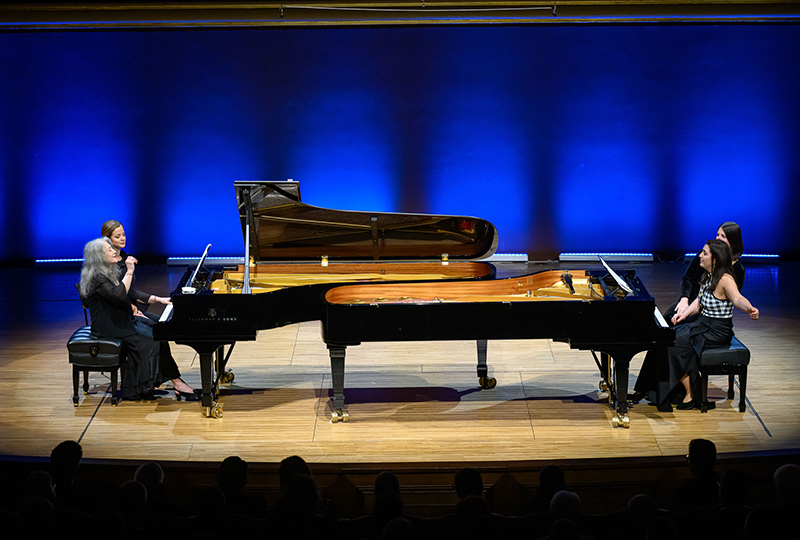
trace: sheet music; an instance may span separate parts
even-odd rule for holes
[[[613,271],[603,258],[602,256],[598,256],[598,257],[606,269],[609,273],[615,280],[621,288],[629,294],[633,292],[633,291],[617,273]]]
[[[200,259],[196,268],[192,274],[190,278],[185,285],[187,287],[192,287],[194,284],[196,278],[199,273],[199,271],[202,266],[210,248],[212,244],[208,244],[205,249],[203,254]]]
[[[656,305],[654,312],[655,310],[655,317],[657,321],[661,326],[662,327],[667,329],[668,325],[662,314],[661,314]]]
[[[169,320],[171,316],[173,309],[173,305],[171,304],[167,304],[160,318],[159,319],[159,323],[165,322]]]

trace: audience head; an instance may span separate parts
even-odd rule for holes
[[[482,477],[479,471],[475,469],[467,467],[460,470],[454,475],[454,487],[458,498],[462,499],[468,496],[482,496],[484,487]]]
[[[742,539],[747,540],[772,540],[786,537],[780,533],[780,529],[778,516],[774,510],[768,506],[760,505],[751,509],[745,520]]]
[[[82,456],[82,448],[79,443],[72,441],[64,441],[56,446],[51,453],[50,460],[52,475],[56,480],[74,477],[77,472]]]
[[[274,538],[284,540],[306,540],[310,521],[302,504],[295,500],[285,497],[281,497],[271,509],[267,520],[268,530],[267,538]]]
[[[749,493],[749,479],[746,473],[735,469],[724,471],[720,479],[719,486],[719,498],[722,506],[729,507],[744,506],[747,501]]]
[[[147,491],[145,486],[141,483],[134,480],[130,480],[121,485],[118,489],[117,495],[118,501],[118,507],[121,513],[125,515],[141,516],[146,510],[147,504]]]
[[[158,463],[154,462],[149,462],[138,467],[134,474],[134,480],[144,485],[148,493],[152,495],[162,488],[164,479],[164,471]]]
[[[56,515],[54,505],[44,497],[34,496],[25,499],[21,501],[17,515],[19,526],[19,530],[25,533],[25,537],[46,538],[54,523]]]
[[[312,516],[316,515],[321,504],[321,497],[316,483],[312,477],[304,474],[296,474],[287,483],[284,493],[284,497],[295,501],[301,504],[308,516]]]
[[[556,519],[551,525],[549,529],[548,540],[579,540],[581,536],[579,530],[578,525],[569,519],[560,518],[562,519]]]
[[[380,473],[376,478],[374,484],[375,498],[379,497],[383,495],[390,494],[396,496],[400,496],[400,485],[399,480],[395,474],[386,471]]]
[[[224,492],[228,493],[241,491],[247,485],[248,466],[247,462],[236,456],[228,456],[221,464],[217,476],[217,482],[219,486]]]
[[[669,519],[660,516],[656,516],[651,521],[647,529],[646,540],[674,540],[682,537],[682,531],[680,531],[676,523]]]
[[[634,495],[629,501],[627,508],[633,519],[635,521],[639,523],[647,523],[658,513],[658,502],[652,497],[645,494]]]
[[[723,223],[719,226],[716,238],[725,242],[729,245],[733,260],[734,259],[738,259],[743,253],[743,243],[741,230],[738,224],[732,221],[728,221]]]
[[[778,499],[782,501],[789,501],[800,502],[800,466],[793,464],[787,464],[778,468],[773,475],[773,481]]]
[[[477,516],[482,515],[490,515],[490,510],[488,504],[485,499],[479,496],[471,495],[462,499],[457,503],[455,511],[456,519],[460,524],[465,525]]]
[[[413,526],[408,520],[402,517],[398,517],[391,520],[384,526],[380,536],[380,540],[412,540],[416,538]]]
[[[712,441],[698,438],[691,440],[689,444],[687,457],[691,471],[695,474],[714,472],[716,461],[716,446]]]
[[[575,519],[579,518],[582,512],[582,507],[580,499],[576,493],[565,490],[561,490],[556,493],[551,500],[550,505],[550,512],[557,518]]]
[[[51,475],[48,472],[41,470],[31,472],[25,481],[22,487],[22,499],[30,497],[42,497],[54,504],[56,503],[56,495]]]
[[[300,456],[291,456],[284,459],[280,462],[278,470],[280,489],[283,492],[288,484],[292,477],[299,474],[311,477],[313,476],[309,466]]]

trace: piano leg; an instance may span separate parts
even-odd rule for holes
[[[630,421],[628,415],[628,407],[627,403],[628,389],[629,366],[634,353],[626,351],[611,355],[614,361],[614,376],[613,393],[616,404],[616,413],[612,420],[612,427],[617,427],[630,428]]]
[[[201,401],[204,416],[211,418],[221,418],[223,413],[221,404],[215,402],[215,386],[214,375],[216,362],[220,352],[226,344],[212,343],[199,345],[193,344],[192,345],[199,355],[202,388]]]
[[[488,377],[487,350],[487,340],[477,340],[477,354],[478,358],[477,371],[478,380],[481,388],[488,389],[494,388],[496,385],[496,379]]]
[[[344,370],[346,350],[346,346],[342,346],[328,345],[331,364],[333,395],[333,409],[331,415],[331,423],[337,423],[338,421],[349,422],[349,414],[344,409]]]

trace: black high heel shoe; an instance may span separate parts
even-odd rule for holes
[[[196,401],[200,399],[200,395],[196,391],[196,390],[191,393],[182,392],[174,388],[175,395],[177,401],[181,401],[181,397],[186,401]]]

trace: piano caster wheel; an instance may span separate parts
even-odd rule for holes
[[[204,416],[210,418],[220,418],[223,416],[223,412],[222,405],[214,401],[211,407],[204,407]]]
[[[222,376],[221,377],[221,382],[225,384],[229,384],[233,382],[235,378],[235,374],[230,370],[226,370]]]
[[[609,388],[609,386],[605,380],[601,380],[598,385],[599,390],[602,392],[608,392]]]
[[[492,377],[479,377],[479,383],[482,389],[491,389],[495,388],[497,383],[496,378]]]
[[[625,428],[630,428],[630,418],[626,415],[621,416],[615,415],[612,419],[612,428],[618,428],[620,427]]]
[[[340,409],[338,409],[331,412],[331,423],[336,423],[340,421],[345,422],[349,422],[349,413]]]

